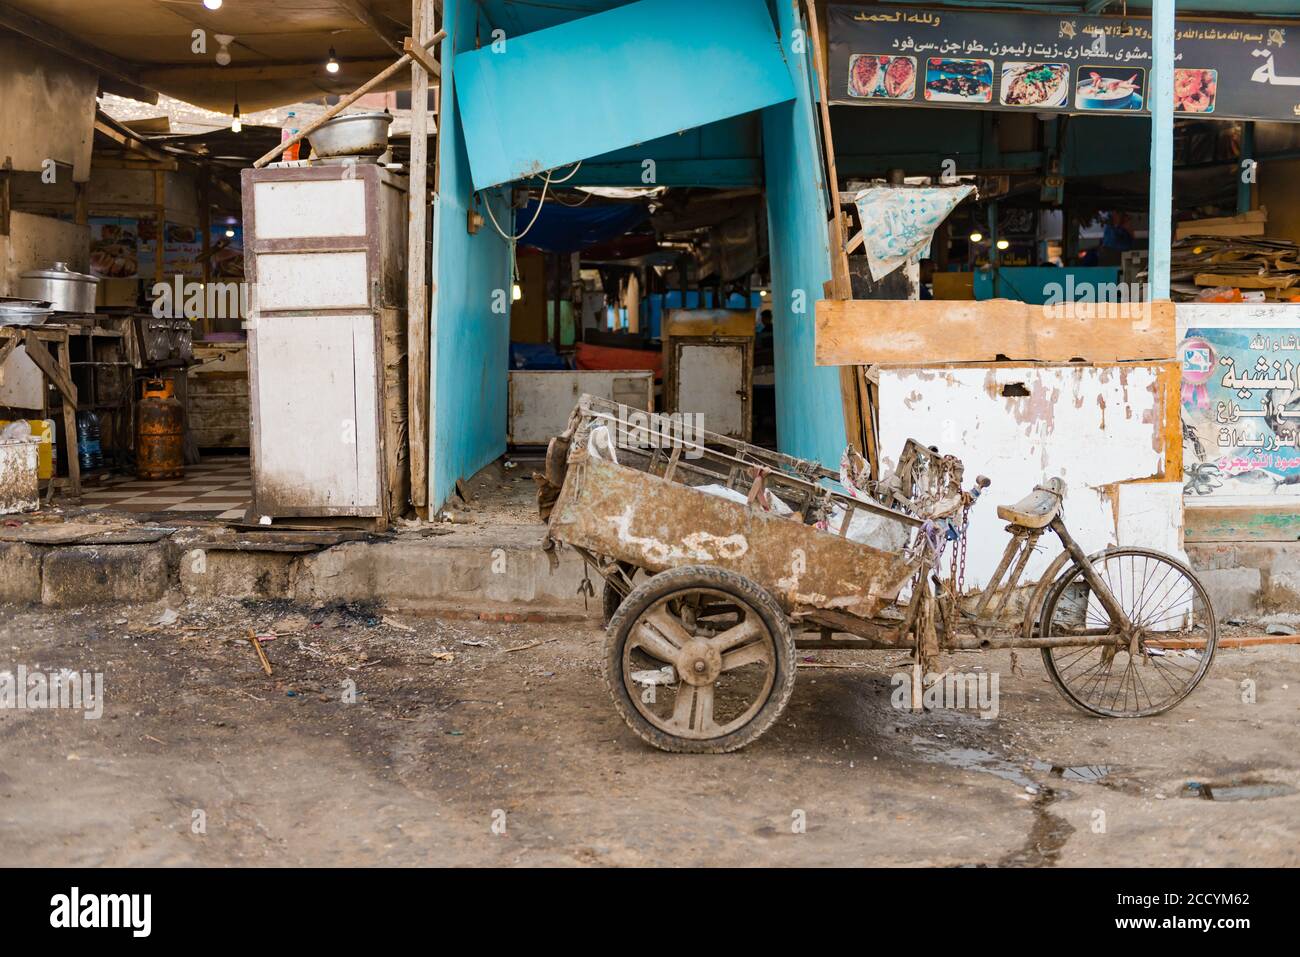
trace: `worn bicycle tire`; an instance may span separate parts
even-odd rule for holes
[[[1150,717],[1165,713],[1180,704],[1203,681],[1211,666],[1217,646],[1217,621],[1208,592],[1193,570],[1175,557],[1157,550],[1134,547],[1115,547],[1089,557],[1090,561],[1125,555],[1140,556],[1166,562],[1188,577],[1208,611],[1209,632],[1206,650],[1197,674],[1175,698],[1158,708],[1129,712],[1119,712],[1109,709],[1095,707],[1078,698],[1070,689],[1059,673],[1049,648],[1040,649],[1044,664],[1049,676],[1059,692],[1077,709],[1094,716],[1118,718]],[[1039,622],[1039,634],[1044,636],[1057,603],[1066,588],[1082,572],[1078,561],[1070,563],[1058,577],[1042,607]]]

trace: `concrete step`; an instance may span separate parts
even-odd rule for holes
[[[388,609],[504,620],[551,620],[599,615],[599,580],[593,581],[598,597],[585,608],[578,588],[584,577],[582,560],[570,549],[558,550],[558,566],[553,569],[541,547],[542,527],[506,527],[487,540],[483,530],[434,537],[348,542],[312,552],[273,551],[177,536],[150,544],[50,546],[0,541],[0,602],[68,607],[115,602],[153,601],[176,589],[187,597],[286,599],[307,604],[341,601],[373,601]]]

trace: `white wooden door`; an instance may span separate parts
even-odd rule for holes
[[[745,347],[738,343],[679,342],[678,353],[676,409],[682,412],[697,413],[702,416],[701,426],[704,430],[743,440],[747,434],[745,426],[748,413],[745,388]]]
[[[258,508],[266,512],[304,510],[360,514],[378,513],[380,503],[374,327],[372,314],[353,315],[270,316],[259,319],[255,332],[259,432],[257,454],[259,479],[256,490]]]

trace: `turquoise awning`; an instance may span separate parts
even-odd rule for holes
[[[631,4],[516,37],[498,31],[481,37],[482,47],[455,56],[455,91],[476,191],[795,98],[794,87],[765,0],[642,0]]]

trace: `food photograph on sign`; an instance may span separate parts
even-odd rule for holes
[[[1136,67],[1092,66],[1079,66],[1076,83],[1075,104],[1077,109],[1089,111],[1141,111],[1144,107],[1145,71]]]
[[[1175,111],[1191,113],[1211,113],[1215,111],[1218,77],[1218,71],[1214,69],[1174,69],[1174,83]]]
[[[1069,65],[1062,63],[1010,61],[1004,63],[1001,70],[1000,103],[1006,106],[1029,107],[1061,107],[1066,104],[1069,84]]]
[[[854,54],[850,58],[848,89],[851,96],[901,100],[913,98],[915,93],[916,71],[916,61],[913,57],[869,54]]]
[[[990,103],[992,99],[993,61],[985,59],[962,59],[933,57],[928,60],[925,83],[925,99],[932,102]]]

